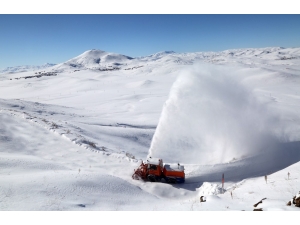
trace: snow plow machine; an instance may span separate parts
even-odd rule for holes
[[[146,161],[147,162],[142,162],[140,166],[135,170],[132,176],[133,179],[138,180],[142,179],[143,180],[153,182],[179,183],[184,183],[185,179],[184,166],[180,165],[179,163],[176,165],[163,164],[163,160],[158,158],[153,158],[149,157]]]

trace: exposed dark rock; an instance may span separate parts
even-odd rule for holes
[[[263,209],[261,208],[257,208],[252,211],[263,211]]]
[[[206,202],[206,200],[204,196],[201,196],[200,198],[200,202]]]

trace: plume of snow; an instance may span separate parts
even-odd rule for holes
[[[172,86],[168,99],[165,103],[160,119],[149,150],[149,155],[162,158],[166,161],[175,163],[180,162],[193,164],[212,164],[228,162],[235,159],[240,159],[244,157],[256,155],[273,148],[278,143],[278,139],[273,132],[280,126],[280,119],[265,105],[259,102],[251,89],[243,84],[243,80],[245,76],[243,69],[237,68],[203,64],[195,66],[191,69],[183,71]]]

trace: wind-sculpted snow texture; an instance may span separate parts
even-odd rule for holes
[[[243,83],[245,77],[253,76],[258,71],[245,71],[238,67],[213,66],[204,64],[206,65],[197,65],[190,69],[183,71],[172,87],[169,97],[164,106],[160,120],[151,144],[150,155],[156,157],[160,157],[171,162],[179,162],[191,164],[212,164],[223,163],[259,154],[268,150],[274,149],[279,143],[279,137],[276,137],[275,133],[282,125],[280,117],[275,115],[275,113],[264,104],[259,102],[256,98],[252,90]]]

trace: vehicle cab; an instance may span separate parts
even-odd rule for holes
[[[153,175],[157,177],[161,177],[163,169],[163,161],[162,159],[149,157],[146,162],[147,166],[148,173],[149,175]]]

